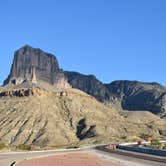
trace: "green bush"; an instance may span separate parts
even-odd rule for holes
[[[151,146],[153,146],[160,147],[161,145],[161,144],[157,139],[153,139],[151,142]]]
[[[161,144],[157,139],[153,139],[151,142],[152,145],[161,145]]]
[[[24,150],[31,150],[31,146],[29,145],[23,144],[21,144],[17,146],[17,149]]]

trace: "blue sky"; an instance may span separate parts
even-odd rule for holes
[[[28,44],[34,47],[38,47],[48,52],[55,54],[59,61],[61,67],[65,70],[74,71],[78,71],[85,74],[94,74],[99,79],[104,82],[110,82],[114,80],[119,80],[123,79],[132,80],[137,80],[151,82],[158,82],[166,85],[165,69],[166,57],[166,0],[12,0],[4,0],[0,2],[0,85],[9,73],[13,57],[14,51],[26,44]]]

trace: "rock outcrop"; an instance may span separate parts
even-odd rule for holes
[[[94,75],[86,75],[76,72],[67,72],[66,70],[65,74],[68,79],[68,81],[74,89],[75,88],[79,89],[93,96],[100,101],[104,102],[105,100],[109,100],[110,96],[110,93],[103,83],[98,80]]]
[[[13,89],[0,91],[0,97],[8,97],[6,96],[11,97],[21,97],[36,96],[40,96],[46,94],[48,94],[48,92],[42,89],[36,88],[30,88],[28,89]]]
[[[20,49],[15,52],[14,58],[10,73],[8,77],[4,82],[4,85],[11,84],[19,85],[20,84],[26,81],[33,82],[31,83],[37,84],[37,81],[40,80],[44,81],[48,83],[56,86],[62,88],[66,88],[70,86],[67,82],[62,70],[59,67],[58,61],[57,60],[55,56],[51,54],[45,52],[40,49],[36,49],[27,45]]]

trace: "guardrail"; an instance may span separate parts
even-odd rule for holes
[[[139,143],[137,142],[128,142],[126,143],[125,141],[124,143],[120,143],[120,145],[124,146],[131,145],[137,145]],[[141,144],[150,144],[152,142],[142,141]],[[166,143],[166,141],[162,140],[163,141],[158,141],[161,143]]]
[[[166,150],[160,150],[148,148],[144,148],[140,147],[142,148],[136,147],[132,147],[120,145],[117,145],[117,148],[123,150],[131,151],[136,152],[150,154],[159,156],[163,156],[166,157]]]

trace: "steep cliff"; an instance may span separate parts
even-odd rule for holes
[[[57,85],[68,86],[67,82],[62,70],[59,67],[58,61],[57,60],[55,56],[51,54],[45,52],[40,49],[37,49],[27,45],[25,45],[25,46],[16,51],[14,55],[14,58],[10,73],[8,77],[4,82],[4,85],[10,84],[14,84],[18,85],[24,82],[28,81],[33,83],[36,84],[38,80],[41,80],[53,85]]]
[[[68,82],[73,86],[71,87],[79,89],[93,96],[99,100],[99,101],[103,101],[108,100],[110,96],[110,92],[108,90],[104,85],[104,84],[97,79],[94,75],[86,75],[76,72],[67,72],[66,70],[65,74],[68,79]]]

